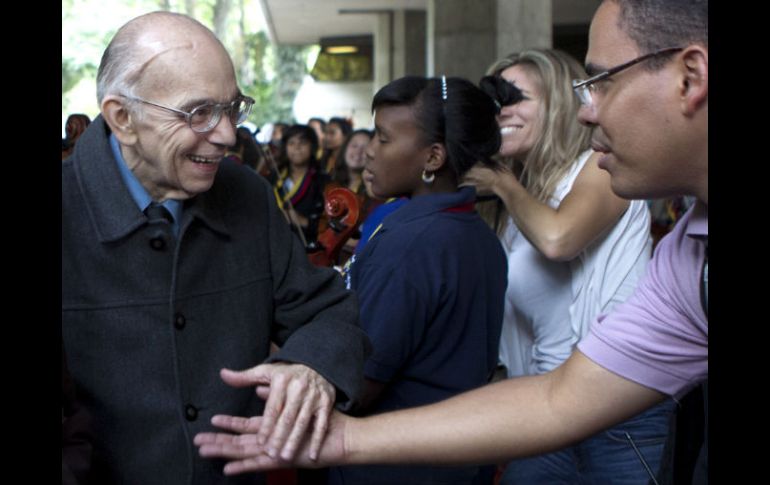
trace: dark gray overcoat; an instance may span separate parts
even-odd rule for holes
[[[95,483],[119,483],[143,485],[259,483],[263,479],[253,474],[229,479],[220,474],[224,461],[201,459],[191,441],[197,432],[211,430],[210,419],[213,414],[260,415],[263,405],[252,388],[234,389],[224,384],[218,375],[221,368],[245,369],[266,361],[271,339],[283,348],[270,359],[308,364],[337,387],[339,405],[344,407],[358,393],[369,342],[357,324],[357,304],[334,270],[313,268],[276,206],[271,188],[261,177],[243,166],[222,163],[212,188],[185,203],[177,243],[164,225],[149,225],[122,180],[110,148],[106,123],[99,116],[79,140],[74,155],[62,163],[62,333],[70,370],[77,386],[78,396],[93,419]]]

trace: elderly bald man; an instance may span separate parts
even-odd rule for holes
[[[210,428],[210,418],[217,413],[263,415],[267,424],[259,440],[287,457],[295,453],[292,443],[307,431],[314,437],[313,459],[324,436],[332,407],[346,408],[357,397],[369,343],[357,324],[357,304],[334,271],[310,266],[300,243],[287,227],[267,183],[249,169],[221,161],[227,147],[234,144],[236,125],[245,120],[254,102],[239,91],[231,60],[220,41],[205,27],[187,16],[157,11],[131,20],[118,31],[102,56],[97,79],[97,96],[101,113],[80,138],[72,157],[62,163],[62,332],[70,370],[85,408],[93,418],[94,444],[93,483],[190,484],[261,483],[264,477],[224,477],[221,462],[199,459],[192,442],[193,435]],[[281,349],[268,358],[271,340]]]

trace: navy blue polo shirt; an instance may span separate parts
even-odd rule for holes
[[[507,280],[507,259],[498,238],[473,209],[475,190],[467,186],[454,193],[417,196],[385,218],[381,227],[359,255],[351,268],[351,285],[359,297],[361,325],[371,340],[374,352],[365,365],[365,375],[373,380],[389,383],[371,413],[436,402],[486,383],[497,362]]]

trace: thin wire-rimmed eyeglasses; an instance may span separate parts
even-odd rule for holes
[[[230,102],[217,104],[215,103],[207,103],[197,106],[188,112],[146,100],[141,98],[123,95],[127,99],[143,103],[169,111],[183,116],[192,130],[198,133],[205,133],[211,131],[219,122],[224,111],[228,111],[227,112],[231,121],[234,125],[242,124],[247,118],[256,100],[246,96],[241,96]]]
[[[653,57],[678,51],[683,50],[683,47],[668,47],[638,57],[632,60],[609,69],[596,75],[584,80],[576,79],[572,81],[573,89],[583,105],[590,106],[592,103],[592,91],[596,90],[596,83],[605,79],[636,64]]]

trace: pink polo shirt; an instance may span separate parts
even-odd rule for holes
[[[625,378],[667,394],[679,397],[708,377],[708,320],[703,310],[700,292],[702,268],[705,254],[704,238],[708,238],[708,207],[699,201],[685,214],[673,230],[661,240],[647,269],[647,273],[631,297],[608,314],[599,316],[586,336],[578,345],[579,350],[597,364]]]

